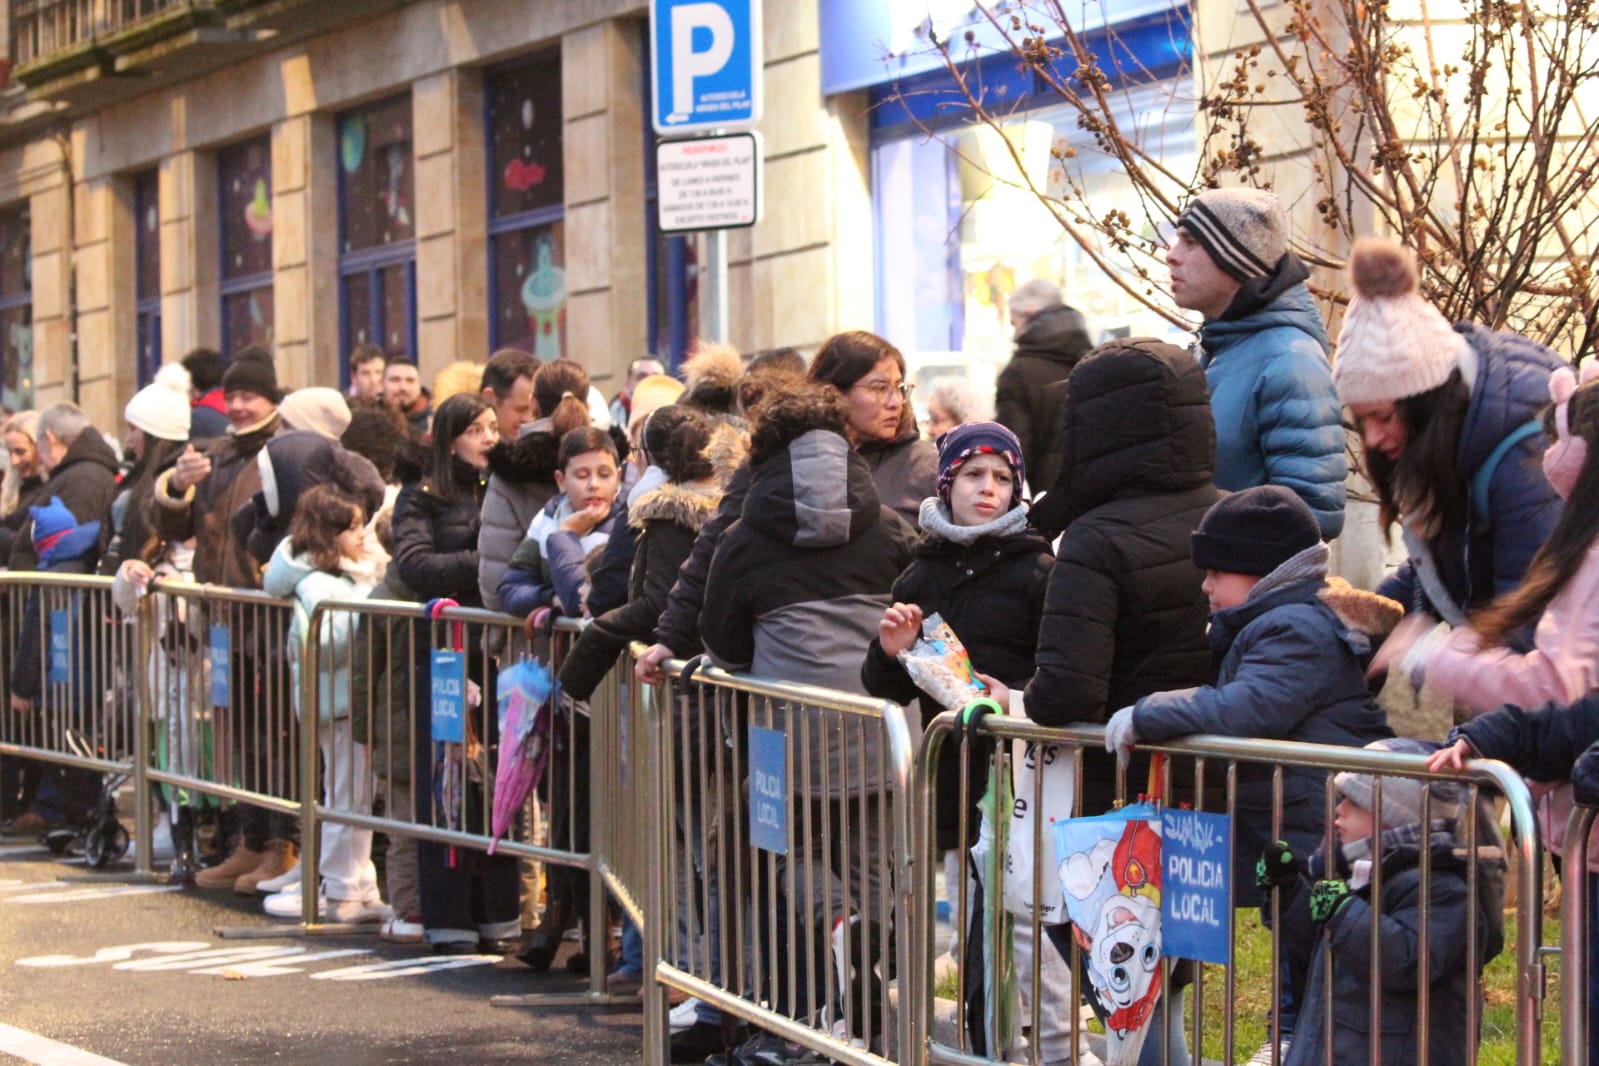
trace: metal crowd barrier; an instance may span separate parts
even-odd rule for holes
[[[1592,832],[1598,810],[1592,807],[1574,806],[1564,831],[1562,854],[1564,870],[1578,872],[1579,876],[1563,877],[1561,901],[1562,944],[1587,948],[1593,933],[1590,912],[1593,901],[1592,875],[1587,873]],[[1590,967],[1588,950],[1561,950],[1561,1062],[1566,1063],[1591,1062],[1589,1051],[1591,1027],[1594,1023],[1589,1011],[1590,988],[1595,976]]]
[[[185,803],[201,798],[260,808],[280,826],[302,813],[302,786],[298,732],[289,673],[289,634],[294,604],[259,591],[156,579],[140,602],[136,613],[137,655],[127,658],[128,668],[139,679],[142,734],[149,738],[141,764],[144,781],[167,788],[170,802]],[[137,870],[151,874],[149,825],[142,820],[136,828]],[[141,815],[150,803],[140,802]]]
[[[119,625],[110,597],[110,578],[39,573],[0,573],[0,648],[5,649],[0,672],[0,761],[7,776],[40,773],[68,806],[86,809],[87,817],[74,827],[93,865],[122,856],[128,843],[126,833],[111,820],[95,818],[95,809],[108,784],[98,775],[138,776],[143,738],[136,725],[136,700],[126,668],[131,659],[131,631]],[[27,710],[13,709],[13,698],[27,699]],[[137,818],[148,820],[146,805],[140,803]],[[26,692],[13,689],[13,679],[21,680]],[[28,767],[20,760],[33,760],[44,767]]]
[[[345,683],[365,676],[368,686],[351,685],[352,712],[345,728],[304,729],[300,759],[306,788],[302,813],[306,878],[317,869],[323,841],[316,828],[330,824],[389,836],[393,865],[396,841],[422,841],[480,853],[489,850],[494,826],[497,780],[507,739],[499,734],[496,682],[500,669],[536,657],[556,674],[582,627],[576,619],[560,619],[530,640],[520,619],[479,609],[446,607],[431,618],[419,604],[366,600],[320,603],[308,621],[299,702],[322,717]],[[589,933],[588,991],[580,995],[498,996],[497,1005],[615,1002],[606,991],[608,893],[642,926],[641,871],[647,779],[627,772],[649,760],[643,734],[629,728],[613,672],[586,706],[562,703],[553,709],[541,785],[521,805],[493,853],[538,862],[545,871],[551,908],[559,894],[576,905]],[[460,653],[459,667],[477,699],[460,701],[462,742],[441,744],[433,732],[433,692],[416,681],[442,667],[431,659],[437,653]],[[323,931],[313,894],[302,893],[302,921],[308,931]]]
[[[894,1011],[888,986],[909,976],[909,776],[914,749],[901,706],[838,692],[743,676],[674,661],[665,665],[666,685],[632,687],[656,741],[652,768],[660,775],[654,810],[657,877],[650,878],[645,929],[646,971],[653,971],[653,1003],[646,1017],[646,1062],[666,1039],[664,1018],[669,988],[694,996],[723,1014],[847,1064],[881,1064],[912,1052],[905,1011]]]
[[[1467,863],[1468,914],[1477,914],[1480,863],[1495,860],[1481,826],[1488,794],[1501,795],[1512,827],[1505,840],[1516,861],[1510,864],[1521,904],[1513,938],[1507,927],[1503,956],[1514,969],[1515,1061],[1523,1066],[1539,1063],[1544,990],[1541,898],[1541,861],[1533,802],[1524,781],[1502,762],[1474,759],[1459,776],[1428,774],[1425,757],[1353,748],[1204,736],[1139,747],[1166,755],[1156,794],[1171,797],[1174,779],[1222,787],[1225,805],[1211,810],[1234,815],[1240,767],[1267,766],[1273,793],[1272,840],[1282,837],[1283,768],[1308,768],[1326,773],[1323,848],[1335,848],[1333,774],[1344,770],[1379,776],[1373,805],[1381,807],[1382,779],[1420,779],[1422,818],[1443,818],[1445,799],[1433,797],[1438,782],[1454,782],[1461,788],[1460,812],[1456,833]],[[932,816],[938,759],[956,718],[947,712],[929,723],[918,753],[914,833],[916,992],[910,1025],[919,1042],[910,1061],[969,1064],[1017,1061],[1004,1047],[976,1054],[964,1014],[968,988],[965,961],[957,959],[955,1027],[938,1027],[935,964],[942,949],[937,942],[934,875],[938,864]],[[1065,985],[1050,987],[1043,960],[1048,932],[1034,907],[1031,920],[1015,918],[1014,943],[1004,930],[1003,907],[989,906],[983,928],[988,962],[1004,971],[1011,949],[1030,933],[1032,964],[1016,974],[1023,1002],[1016,1028],[1032,1038],[1027,1061],[1038,1064],[1048,1001],[1066,1004],[1071,1045],[1075,1048],[1087,1028],[1078,1011],[1081,948],[1074,942],[1066,954]],[[1074,813],[1081,813],[1084,751],[1104,748],[1102,727],[1053,729],[998,715],[982,718],[978,735],[995,738],[991,780],[1003,780],[1012,765],[1011,741],[1037,752],[1050,745],[1076,768]],[[1237,1062],[1253,1053],[1255,1045],[1237,1046],[1235,1009],[1244,987],[1238,951],[1242,929],[1261,922],[1261,912],[1252,905],[1245,911],[1228,906],[1223,918],[1234,962],[1221,972],[1222,1062]],[[1059,876],[1041,857],[1055,854],[1048,819],[1067,815],[1044,809],[1044,775],[1038,774],[1031,789],[1018,788],[1014,802],[1033,806],[1032,839],[1020,842],[1034,857],[1030,899],[1037,899],[1046,879]],[[1190,1020],[1183,1025],[1192,1055],[1198,1061],[1207,1029],[1214,1031],[1214,966],[1194,966],[1188,993]],[[1569,1049],[1583,1046],[1582,1018],[1570,1008],[1585,997],[1586,983],[1574,965],[1581,952],[1564,952],[1566,1062],[1583,1061]],[[1373,922],[1369,949],[1372,1016],[1370,1062],[1381,1061],[1381,946],[1378,923]],[[1269,972],[1247,974],[1251,989],[1275,989],[1284,954],[1280,921],[1281,893],[1269,895],[1271,948]],[[1421,892],[1417,1027],[1425,1035],[1429,1014],[1429,985],[1426,969],[1431,894]],[[1004,982],[991,975],[981,994],[984,1032],[1000,1030],[1000,1011],[1015,1008],[1003,995]],[[1473,970],[1463,1025],[1467,1034],[1481,1032],[1483,987],[1481,970]],[[968,819],[968,752],[961,753],[962,858],[978,835]],[[1567,881],[1567,943],[1584,943],[1571,937],[1583,907],[1580,879]],[[1001,900],[1007,865],[1003,858],[987,865],[987,896]],[[969,907],[969,875],[949,889],[958,925]],[[1146,790],[1146,781],[1118,780],[1117,797],[1130,801]],[[1475,921],[1468,923],[1465,959],[1478,958],[1480,948]],[[1334,1011],[1330,979],[1322,1003],[1300,1005],[1301,1019],[1308,1010]],[[1371,898],[1381,899],[1382,875],[1379,863],[1372,877]],[[1165,1028],[1164,995],[1155,1008],[1154,1028]],[[1205,790],[1195,790],[1183,796],[1203,811]],[[1430,885],[1431,861],[1421,858],[1421,883]],[[1169,978],[1175,959],[1161,959],[1161,979]],[[1428,1061],[1427,1036],[1419,1036],[1420,1063]],[[1317,1061],[1333,1062],[1331,1036]],[[1469,1063],[1478,1062],[1478,1046],[1468,1035]],[[1236,821],[1228,848],[1237,847]],[[963,956],[968,929],[959,932]],[[1275,1021],[1265,1031],[1275,1041]],[[1278,997],[1267,992],[1274,1013]]]

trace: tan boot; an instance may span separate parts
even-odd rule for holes
[[[280,840],[268,841],[267,849],[255,868],[238,876],[233,883],[233,891],[243,895],[254,895],[259,882],[279,877],[295,867],[298,861],[297,849],[291,842]]]
[[[255,869],[262,861],[267,853],[250,849],[241,843],[229,854],[228,858],[216,866],[200,870],[195,876],[195,885],[200,888],[212,889],[231,886],[239,877]]]

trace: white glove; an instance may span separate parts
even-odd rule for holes
[[[1107,722],[1105,734],[1105,747],[1107,751],[1116,754],[1120,766],[1126,766],[1137,739],[1134,727],[1134,706],[1126,706],[1117,711]]]

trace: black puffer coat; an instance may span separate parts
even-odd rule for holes
[[[896,513],[912,529],[916,529],[921,502],[933,494],[937,477],[938,450],[932,443],[921,439],[913,423],[910,428],[891,441],[864,440],[856,449],[869,468],[881,505]]]
[[[1033,674],[1035,646],[1053,554],[1041,536],[1030,529],[1017,534],[985,537],[965,546],[926,533],[916,549],[916,558],[895,581],[890,597],[896,603],[915,603],[928,615],[937,612],[965,645],[977,670],[1019,688]],[[923,721],[945,710],[936,700],[921,693],[898,660],[887,655],[874,637],[861,668],[861,680],[868,694],[902,703],[920,699]],[[936,806],[939,849],[959,847],[959,745],[944,745],[937,772]],[[989,766],[983,752],[971,756],[968,797],[975,804],[982,794]],[[968,814],[969,835],[976,833],[977,814]]]
[[[861,691],[859,664],[886,607],[893,581],[910,561],[914,542],[910,528],[880,502],[865,462],[839,435],[818,430],[799,435],[786,450],[756,465],[741,519],[728,528],[717,548],[705,586],[705,609],[699,621],[705,646],[719,665],[765,677],[855,692]],[[811,785],[836,795],[859,788],[881,789],[879,736],[870,732],[853,754],[862,770],[845,772],[837,717],[809,711],[813,718],[811,737],[827,737],[826,769],[819,749],[795,755],[809,761]],[[914,736],[919,730],[919,720],[909,723]]]
[[[484,475],[468,464],[454,458],[454,500],[442,500],[426,478],[403,486],[395,503],[392,522],[394,553],[392,564],[405,584],[421,603],[436,598],[452,598],[463,606],[483,606],[478,590],[478,543],[481,507],[486,485]]]
[[[163,440],[148,436],[144,454],[123,479],[113,503],[111,513],[112,538],[100,562],[99,572],[104,575],[115,575],[122,562],[131,559],[150,561],[149,547],[160,542],[151,525],[151,510],[154,505],[155,474],[170,465],[187,446],[186,442]]]
[[[0,518],[0,566],[9,567],[12,548],[16,534],[30,519],[28,507],[49,501],[40,499],[41,491],[45,484],[43,477],[36,476],[20,482],[17,507],[11,513]]]
[[[1189,353],[1163,342],[1141,339],[1102,346],[1079,363],[1068,383],[1062,472],[1052,493],[1074,517],[1061,539],[1049,581],[1037,648],[1037,669],[1025,692],[1026,714],[1039,724],[1103,723],[1112,712],[1151,693],[1203,684],[1211,677],[1210,652],[1206,639],[1207,601],[1201,589],[1203,574],[1190,561],[1190,534],[1220,494],[1211,483],[1216,438],[1203,373]],[[1084,814],[1108,810],[1114,798],[1115,762],[1102,749],[1085,752]],[[1146,768],[1136,756],[1128,780],[1142,783]]]
[[[1093,347],[1082,313],[1073,308],[1062,306],[1038,312],[1015,338],[1015,354],[997,378],[995,404],[996,420],[1011,429],[1019,438],[1030,484],[1041,490],[1053,484],[1059,470],[1059,457],[1051,450],[1051,443],[1058,435],[1058,423],[1062,416],[1060,392],[1047,387],[1068,377],[1081,358]]]

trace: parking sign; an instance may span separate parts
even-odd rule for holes
[[[652,84],[654,92],[653,127],[662,135],[721,129],[734,129],[755,124],[760,118],[762,67],[760,0],[652,0],[650,7]]]

